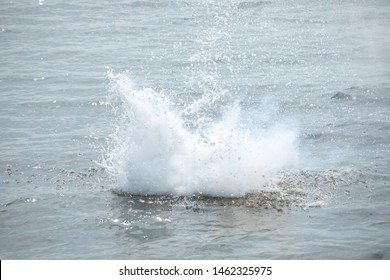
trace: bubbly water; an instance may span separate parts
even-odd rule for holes
[[[382,0],[312,1],[198,0],[178,1],[90,1],[25,0],[0,2],[0,127],[1,131],[0,146],[0,258],[5,259],[366,259],[390,259],[390,173],[390,98],[390,2]]]

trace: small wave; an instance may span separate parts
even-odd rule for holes
[[[33,203],[37,201],[37,199],[33,197],[29,197],[25,198],[22,197],[18,198],[14,200],[9,202],[2,205],[4,207],[10,207],[10,206],[19,204],[24,203]]]
[[[329,22],[325,20],[320,19],[308,18],[307,19],[301,18],[290,18],[274,17],[273,20],[279,22],[284,22],[296,24],[321,24],[319,25],[329,24]]]
[[[268,5],[272,3],[271,1],[243,1],[233,5],[239,9],[250,9],[254,8],[263,7],[264,5]]]
[[[168,6],[172,4],[174,2],[168,1],[134,1],[130,3],[131,6],[136,8],[140,7],[155,8],[160,8]]]

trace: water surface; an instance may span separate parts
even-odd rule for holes
[[[239,0],[223,1],[88,1],[25,0],[0,2],[0,150],[0,258],[5,259],[390,259],[390,213],[389,202],[390,138],[389,101],[390,79],[390,7],[388,1],[243,1]]]

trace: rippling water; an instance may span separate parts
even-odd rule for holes
[[[243,1],[239,0],[147,1],[88,1],[25,0],[0,2],[0,148],[0,258],[5,259],[390,259],[390,161],[390,96],[390,3],[386,1]]]

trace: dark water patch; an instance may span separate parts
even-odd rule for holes
[[[375,252],[362,255],[357,258],[357,259],[368,260],[390,260],[390,247],[386,247],[388,248],[379,249]]]
[[[345,196],[351,196],[351,191],[348,187],[359,185],[366,185],[365,175],[360,170],[344,169],[336,169],[334,170],[324,170],[320,171],[312,170],[284,173],[277,182],[264,186],[264,190],[250,193],[244,195],[239,197],[225,197],[207,196],[200,194],[196,194],[189,196],[159,195],[134,195],[122,191],[112,190],[113,194],[122,199],[121,202],[124,206],[133,209],[151,209],[170,210],[176,207],[194,211],[207,211],[214,208],[225,207],[244,207],[250,209],[256,209],[257,211],[272,210],[279,212],[287,211],[293,209],[301,209],[305,210],[315,207],[321,207],[335,197],[341,192]],[[341,188],[336,192],[334,189]]]
[[[143,196],[135,196],[121,192],[113,192],[117,195],[128,198],[127,205],[134,209],[156,207],[168,209],[174,207],[180,207],[184,209],[191,210],[196,212],[214,208],[215,207],[244,207],[258,209],[259,211],[273,209],[282,213],[283,210],[298,206],[301,204],[303,197],[305,197],[305,193],[297,190],[285,190],[283,191],[271,190],[269,191],[263,191],[254,193],[250,193],[240,197],[219,197],[205,196],[200,194],[196,195],[188,196],[155,195]]]
[[[350,100],[355,99],[352,95],[345,93],[341,91],[338,92],[331,97],[331,99],[342,100]]]
[[[302,136],[303,139],[308,140],[317,140],[323,137],[324,136],[324,132],[319,132],[321,133],[309,133]]]
[[[364,100],[364,104],[367,104],[372,102],[371,98],[372,99],[378,102],[379,100],[377,94],[375,94],[378,90],[374,88],[367,86],[350,86],[350,87],[340,90],[335,93],[334,92],[330,99],[343,100],[360,100],[360,99]],[[376,96],[373,98],[374,94]]]

